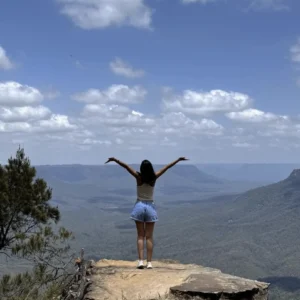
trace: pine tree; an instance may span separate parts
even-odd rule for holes
[[[69,268],[73,260],[68,242],[73,237],[72,233],[63,228],[55,229],[60,219],[60,213],[58,208],[50,205],[52,191],[44,180],[40,178],[36,178],[36,172],[35,168],[31,166],[29,158],[25,156],[24,149],[19,148],[16,153],[16,157],[12,157],[8,160],[8,164],[4,166],[0,165],[0,254],[10,257],[12,256],[25,259],[29,262],[32,267],[32,271],[12,277],[7,275],[3,276],[0,282],[0,299],[20,300],[31,299],[53,299],[53,297],[59,295],[66,284],[70,275]]]

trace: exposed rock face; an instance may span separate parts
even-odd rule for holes
[[[268,288],[269,284],[224,274],[221,271],[196,265],[187,265],[175,263],[153,262],[154,269],[150,270],[144,269],[142,270],[136,269],[136,262],[122,261],[102,260],[95,264],[91,278],[92,283],[85,299],[104,300],[104,299],[123,300],[156,300],[173,299],[179,300],[183,299],[228,300],[268,300]]]
[[[290,175],[287,180],[288,180],[296,184],[300,184],[300,169],[295,169]]]

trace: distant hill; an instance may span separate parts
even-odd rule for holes
[[[121,177],[127,177],[131,179],[128,175],[127,171],[120,166],[111,164],[113,165],[50,165],[36,166],[38,175],[46,179],[56,179],[70,183],[77,182],[96,182],[100,184],[102,182],[112,178],[117,180]],[[185,180],[194,182],[219,184],[224,182],[224,181],[214,176],[206,174],[193,165],[185,164],[183,165],[177,165],[167,171],[163,178],[167,178],[167,182],[176,182],[177,177],[185,178]],[[164,165],[154,165],[155,171],[161,169]],[[130,166],[139,171],[139,165],[135,164]]]
[[[292,171],[294,169],[300,168],[300,163],[296,164],[253,164],[197,164],[198,168],[208,174],[221,178],[232,181],[247,181],[251,182],[272,183],[282,180],[288,176]]]
[[[231,182],[226,182],[202,172],[193,166],[179,165],[167,172],[158,185],[156,201],[160,220],[155,226],[155,259],[171,258],[184,263],[194,263],[220,269],[224,272],[239,276],[271,282],[271,300],[300,300],[300,233],[300,170],[296,169],[279,182],[257,188],[238,194],[230,195],[227,191],[238,187]],[[54,189],[54,202],[75,209],[62,211],[62,224],[72,230],[76,236],[74,248],[79,249],[84,246],[88,256],[97,259],[104,257],[131,260],[136,259],[136,231],[134,223],[128,218],[135,200],[135,183],[125,170],[117,166],[80,166],[38,166],[38,175],[43,176]],[[155,166],[156,170],[161,166]]]
[[[187,209],[181,209],[182,214],[192,214],[185,223],[184,227],[176,232],[182,240],[176,249],[182,249],[188,242],[186,234],[191,231],[200,239],[193,242],[193,249],[174,257],[179,260],[187,256],[193,257],[197,253],[199,259],[198,264],[202,260],[207,266],[218,267],[227,272],[258,279],[273,283],[271,299],[300,299],[300,250],[300,236],[299,232],[300,224],[300,170],[296,169],[285,179],[277,183],[254,189],[225,201],[207,201],[193,207],[193,213]]]
[[[119,166],[114,164],[108,165],[50,165],[36,166],[37,172],[37,176],[44,178],[53,189],[53,201],[62,208],[69,207],[75,208],[83,205],[90,204],[106,209],[115,205],[117,205],[123,209],[130,205],[136,196],[136,185],[135,180],[126,170]],[[188,200],[191,201],[196,200],[196,201],[217,195],[226,194],[239,193],[248,189],[258,186],[257,184],[227,181],[208,174],[200,170],[196,166],[182,163],[175,166],[167,171],[157,182],[155,192],[155,198],[161,203],[176,203]],[[155,170],[159,170],[164,165],[154,165]],[[139,165],[131,165],[134,169],[139,170]]]
[[[182,199],[175,202],[164,202],[164,198],[158,199],[157,203],[159,218],[155,231],[155,258],[161,259],[170,257],[183,263],[194,263],[220,269],[224,272],[272,283],[270,292],[272,300],[300,300],[300,237],[299,233],[300,223],[300,170],[295,170],[285,179],[277,183],[253,189],[239,195],[232,195],[220,196],[199,201],[192,201],[193,193],[182,194],[183,198],[173,195],[173,199]],[[87,254],[96,259],[114,257],[118,259],[136,259],[136,232],[134,223],[128,218],[134,202],[132,197],[125,206],[120,205],[125,198],[120,197],[116,205],[106,208],[98,208],[94,203],[80,210],[63,213],[63,221],[65,226],[72,229],[76,235],[76,241],[78,250],[84,245],[90,245],[86,248]],[[115,203],[113,198],[108,198],[108,202]]]

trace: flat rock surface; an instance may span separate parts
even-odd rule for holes
[[[127,261],[101,260],[95,264],[92,277],[91,275],[92,284],[90,290],[84,299],[89,299],[102,300],[106,299],[121,300],[129,300],[184,299],[183,296],[198,297],[194,299],[240,299],[244,300],[253,299],[263,300],[267,299],[267,294],[268,284],[225,274],[218,270],[190,264],[183,264],[154,261],[152,270],[145,269],[141,270],[136,268],[137,262]],[[241,298],[237,297],[241,294]]]

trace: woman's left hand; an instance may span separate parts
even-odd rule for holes
[[[117,160],[113,157],[109,158],[108,159],[105,163],[106,164],[113,161],[115,161]]]

